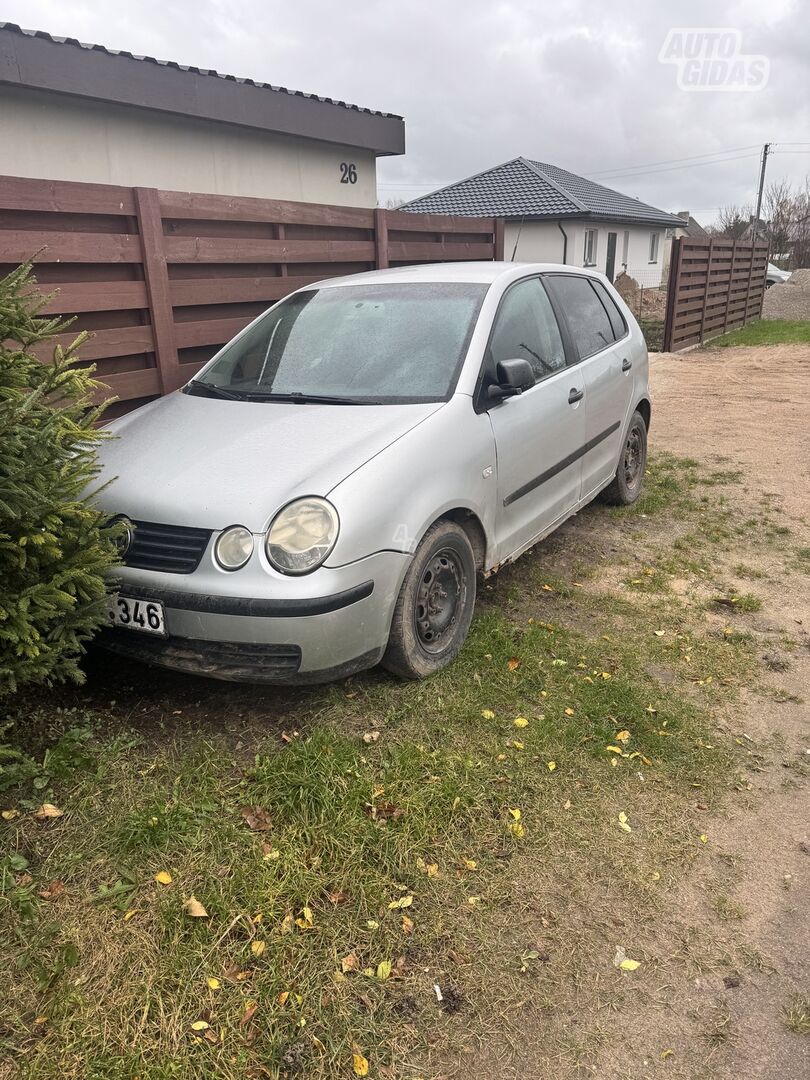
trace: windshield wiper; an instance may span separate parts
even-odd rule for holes
[[[217,385],[197,380],[192,380],[188,385],[190,391],[201,391],[215,397],[231,400],[245,400],[244,396]]]
[[[349,405],[377,404],[374,400],[350,397],[311,394],[299,392],[281,393],[250,391],[245,391],[245,398],[254,401],[277,401],[286,403],[307,404],[311,403]]]

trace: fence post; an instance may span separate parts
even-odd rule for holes
[[[711,237],[709,244],[707,267],[705,288],[704,289],[703,304],[701,316],[700,333],[700,344],[704,344],[704,330],[709,293],[709,288],[711,281],[711,273],[714,245],[714,238]]]
[[[723,332],[724,334],[727,330],[730,304],[736,258],[737,242],[736,237],[733,241],[730,270],[729,275],[728,287],[726,295],[726,305],[724,317]]]
[[[158,374],[162,395],[179,388],[185,380],[180,368],[175,337],[173,311],[170,298],[167,266],[163,238],[162,216],[157,189],[138,187],[133,189],[139,233],[142,247],[144,275],[153,333]]]
[[[662,348],[664,352],[672,352],[674,329],[674,318],[676,307],[676,299],[680,275],[682,238],[673,237],[671,248],[670,265],[668,280],[668,288],[664,330]]]
[[[494,222],[493,239],[493,247],[494,245],[493,258],[494,261],[504,261],[505,221],[501,218],[496,218]]]
[[[389,267],[388,232],[388,226],[386,213],[385,209],[379,208],[374,209],[374,225],[375,259],[377,269],[384,269]]]

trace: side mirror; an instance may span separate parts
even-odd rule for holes
[[[498,363],[496,369],[497,385],[490,385],[486,394],[491,402],[519,394],[533,386],[536,380],[531,364],[526,359],[516,358],[502,361]]]

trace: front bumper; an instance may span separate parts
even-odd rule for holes
[[[374,666],[380,659],[386,646],[393,609],[410,557],[396,552],[383,552],[343,567],[318,569],[314,574],[284,581],[283,593],[267,580],[250,595],[232,595],[239,575],[175,575],[121,567],[116,571],[118,590],[124,595],[163,602],[167,637],[159,638],[121,627],[102,632],[98,643],[111,651],[157,665],[231,681],[290,684],[324,682]]]

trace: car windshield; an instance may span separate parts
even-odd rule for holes
[[[444,400],[452,392],[487,286],[479,283],[416,282],[344,286],[300,291],[278,304],[246,332],[223,349],[219,356],[189,384],[189,392],[236,399],[301,401],[322,400],[338,403],[394,403]]]

